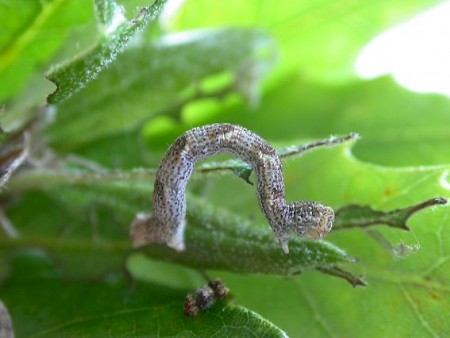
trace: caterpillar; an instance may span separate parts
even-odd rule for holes
[[[150,243],[165,243],[170,247],[182,252],[185,248],[184,239],[186,206],[185,189],[188,181],[193,172],[196,162],[220,153],[230,153],[251,165],[256,177],[256,193],[260,207],[273,230],[283,251],[289,253],[289,236],[292,231],[300,237],[315,238],[321,238],[330,231],[335,218],[333,209],[318,202],[304,201],[288,202],[285,198],[285,186],[281,161],[276,152],[264,139],[241,126],[223,123],[207,125],[189,130],[175,140],[164,156],[157,171],[154,183],[153,196],[153,214],[138,213],[132,222],[130,230],[130,235],[133,246],[137,248]]]

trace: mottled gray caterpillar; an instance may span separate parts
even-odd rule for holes
[[[131,225],[130,235],[134,247],[139,247],[151,243],[165,243],[170,247],[180,251],[185,250],[184,237],[186,206],[185,189],[188,181],[193,172],[195,163],[208,157],[221,153],[230,153],[250,164],[254,171],[256,178],[256,192],[260,207],[265,215],[285,253],[289,252],[288,244],[289,234],[293,232],[300,237],[315,238],[321,238],[331,230],[334,219],[334,213],[332,209],[317,202],[305,201],[287,202],[285,198],[285,188],[281,161],[276,152],[265,140],[252,132],[240,126],[228,124],[212,124],[189,130],[178,138],[170,147],[161,162],[155,178],[153,193],[153,208],[155,212],[151,215],[138,213]]]

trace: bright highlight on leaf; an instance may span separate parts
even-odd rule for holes
[[[97,16],[98,24],[100,32],[104,32],[105,36],[114,33],[119,27],[122,24],[126,21],[125,13],[124,12],[124,8],[113,1],[107,0],[95,0],[95,7]]]
[[[442,174],[439,181],[442,187],[447,190],[450,190],[450,184],[449,177],[450,179],[449,173],[450,175],[450,170],[447,170],[442,173]]]
[[[411,90],[424,93],[440,93],[450,96],[450,65],[448,61],[450,57],[450,46],[448,42],[450,34],[450,24],[448,19],[450,15],[450,1],[446,1],[431,9],[375,37],[362,51],[358,57],[355,67],[356,72],[365,79],[371,79],[386,74],[391,74],[398,83]]]

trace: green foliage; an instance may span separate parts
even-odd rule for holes
[[[87,52],[68,63],[51,70],[47,77],[57,85],[57,90],[48,97],[48,103],[56,103],[67,98],[86,86],[86,84],[95,79],[97,75],[109,65],[122,50],[126,44],[133,36],[147,25],[150,21],[155,19],[161,10],[165,0],[156,0],[152,6],[142,8],[136,18],[132,20],[128,20],[124,17],[123,8],[111,1],[107,0],[95,0],[98,23],[101,35],[99,42]]]
[[[444,336],[450,329],[447,312],[450,305],[448,206],[421,209],[443,203],[449,197],[450,165],[448,159],[450,100],[438,95],[418,95],[399,88],[389,77],[367,82],[356,79],[351,68],[358,50],[379,32],[437,1],[359,2],[337,1],[284,2],[188,0],[177,16],[160,28],[156,19],[165,1],[114,2],[105,0],[55,0],[23,2],[0,0],[0,17],[5,33],[0,35],[0,86],[2,140],[0,155],[2,194],[0,241],[0,298],[9,310],[17,336],[211,336],[323,336]],[[256,202],[251,168],[239,161],[218,159],[200,164],[188,187],[187,250],[181,254],[157,244],[133,252],[128,236],[129,224],[138,211],[151,211],[152,182],[159,159],[176,136],[193,126],[214,122],[236,123],[251,129],[276,146],[283,159],[288,200],[320,200],[338,210],[335,228],[323,242],[291,238],[289,256],[281,251]],[[222,277],[233,294],[192,319],[182,315],[183,296],[204,284],[203,274]],[[306,141],[353,132],[361,134],[361,140],[293,157]],[[45,73],[57,85],[57,89],[45,79]],[[47,95],[52,105],[42,107]],[[122,4],[128,11],[121,16]]]
[[[64,280],[51,261],[42,252],[34,250],[13,255],[10,263],[11,271],[9,279],[3,284],[2,293],[7,304],[14,304],[12,314],[16,324],[16,336],[33,336],[48,337],[103,336],[107,334],[114,336],[146,336],[160,332],[165,336],[185,337],[190,336],[210,336],[214,334],[218,336],[257,336],[284,337],[285,333],[257,314],[240,306],[220,304],[203,316],[191,319],[184,316],[181,310],[184,295],[182,291],[148,283],[136,286],[136,291],[132,291],[119,276],[111,275],[102,281],[78,280],[74,282]],[[61,308],[62,302],[71,306]],[[24,287],[28,292],[23,292]]]
[[[172,25],[177,29],[189,29],[205,27],[219,27],[224,25],[255,26],[266,29],[274,36],[279,45],[283,60],[274,76],[278,80],[277,75],[284,75],[300,70],[302,76],[310,80],[328,83],[341,83],[345,80],[354,79],[353,65],[357,54],[368,41],[386,28],[439,1],[433,0],[428,1],[416,0],[391,2],[384,0],[374,2],[360,1],[325,1],[319,0],[301,1],[253,0],[243,1],[237,0],[214,2],[206,0],[187,0],[178,17]]]
[[[189,34],[177,34],[166,36],[155,41],[146,40],[138,42],[119,56],[116,61],[82,92],[78,92],[62,103],[58,104],[57,109],[66,112],[58,115],[56,121],[47,131],[47,136],[52,143],[61,147],[74,146],[78,143],[85,143],[97,138],[120,131],[135,129],[144,121],[162,113],[171,114],[176,118],[179,113],[179,108],[185,104],[201,97],[217,96],[221,93],[226,93],[238,88],[232,79],[245,76],[246,67],[253,65],[262,68],[261,72],[270,66],[274,47],[272,40],[265,34],[257,30],[223,29]],[[207,90],[201,88],[201,80],[222,73],[230,73],[230,80],[216,88]],[[128,111],[127,119],[118,124],[117,120],[123,119],[123,110]],[[260,76],[247,86],[256,86]],[[240,49],[232,49],[227,46],[238,45]]]
[[[24,87],[40,64],[46,63],[63,43],[73,28],[89,20],[89,16],[92,12],[92,6],[90,0],[71,0],[67,1],[55,0],[44,1],[36,0],[25,1],[1,1],[0,20],[2,24],[2,33],[0,37],[0,75],[2,80],[0,84],[0,103],[11,97]]]

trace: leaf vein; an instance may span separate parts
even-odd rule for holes
[[[313,298],[308,293],[301,284],[300,282],[296,282],[297,285],[304,298],[305,299],[307,304],[311,309],[314,315],[314,319],[318,324],[321,329],[330,337],[335,337],[333,331],[322,318],[321,314],[319,313],[319,309]]]
[[[37,337],[46,335],[53,332],[57,332],[60,330],[70,327],[70,326],[88,322],[91,321],[111,318],[116,316],[125,315],[146,311],[151,311],[157,309],[161,309],[169,307],[172,307],[179,304],[176,302],[172,302],[163,305],[143,307],[134,309],[129,309],[96,316],[87,317],[71,320],[64,323],[59,324],[55,326],[41,331],[36,333],[33,337]]]
[[[48,19],[62,3],[67,0],[56,0],[49,4],[45,5],[40,13],[36,16],[34,20],[28,27],[25,31],[21,33],[19,37],[0,55],[0,72],[7,68],[13,61],[18,54],[25,48],[34,37],[42,26],[43,26]]]
[[[433,329],[426,320],[421,312],[419,307],[418,305],[413,299],[403,284],[400,284],[400,288],[402,292],[404,297],[419,320],[420,323],[425,330],[429,333],[431,337],[438,338],[439,336]]]

